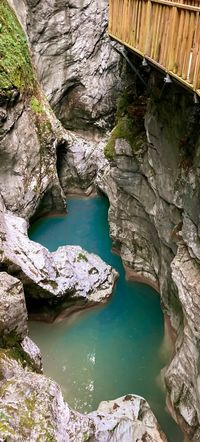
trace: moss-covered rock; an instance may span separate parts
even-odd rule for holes
[[[0,5],[0,94],[10,95],[12,90],[16,89],[23,92],[33,90],[35,82],[35,77],[33,72],[29,50],[26,38],[24,33],[13,10],[11,9],[6,0],[1,0]]]
[[[116,125],[112,131],[109,139],[104,149],[104,153],[106,157],[109,161],[113,161],[116,155],[115,146],[115,141],[118,139],[123,139],[128,142],[132,149],[133,153],[137,152],[143,145],[146,139],[146,135],[144,127],[144,111],[146,107],[146,104],[144,99],[140,102],[135,103],[134,91],[130,88],[127,88],[120,96],[117,101]]]
[[[56,147],[67,135],[59,124],[38,84],[28,45],[25,34],[14,12],[6,0],[1,0],[0,5],[0,131],[1,154],[0,171],[0,183],[1,193],[8,208],[27,217],[31,217],[47,192],[49,196],[48,200],[48,210],[63,210],[65,206],[63,193],[60,187],[56,166]]]

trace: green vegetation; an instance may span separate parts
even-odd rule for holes
[[[104,149],[104,153],[107,159],[111,161],[114,160],[116,154],[115,149],[115,143],[116,139],[125,139],[129,143],[131,147],[133,152],[137,152],[141,148],[144,143],[145,138],[144,137],[144,133],[140,131],[140,130],[135,123],[134,119],[127,115],[120,118],[119,119],[117,124],[113,130],[109,139]]]
[[[117,100],[116,125],[112,131],[109,139],[104,149],[104,153],[106,157],[109,161],[113,161],[116,155],[115,148],[115,143],[116,139],[125,139],[129,143],[131,147],[133,152],[137,152],[141,148],[144,143],[145,138],[145,134],[143,121],[144,105],[143,103],[139,103],[135,104],[134,101],[135,99],[134,92],[131,88],[127,88]]]
[[[28,46],[24,32],[20,25],[14,12],[8,4],[6,0],[1,0],[0,3],[0,92],[8,96],[10,95],[12,90],[16,89],[22,92],[33,90],[35,80],[32,68]]]
[[[88,262],[88,260],[86,256],[82,253],[80,252],[77,257],[77,261],[79,262],[82,261]]]
[[[41,153],[46,153],[47,146],[52,143],[52,135],[53,133],[51,123],[49,119],[48,115],[46,111],[44,102],[42,97],[40,97],[39,92],[35,90],[36,95],[32,95],[29,102],[29,107],[33,114],[34,121],[37,131],[38,138],[42,149],[41,148]]]
[[[30,101],[31,109],[32,109],[34,113],[38,114],[42,114],[45,113],[45,110],[41,102],[34,96],[33,96]]]

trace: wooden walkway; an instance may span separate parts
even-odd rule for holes
[[[109,35],[145,58],[161,69],[186,85],[200,96],[200,0],[109,0]]]

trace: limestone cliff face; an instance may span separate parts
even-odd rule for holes
[[[199,165],[200,142],[199,123],[199,105],[194,105],[192,97],[176,86],[166,86],[161,95],[162,83],[159,90],[159,75],[150,79],[151,93],[146,105],[142,97],[136,98],[130,91],[119,101],[118,122],[105,149],[109,164],[98,173],[97,184],[108,196],[110,203],[109,217],[110,231],[114,246],[120,253],[126,269],[127,277],[146,280],[160,290],[163,309],[176,333],[175,353],[165,376],[169,400],[174,410],[174,415],[188,436],[193,441],[199,440],[200,419],[199,410],[200,393],[199,386],[199,342],[200,334],[199,321],[200,265],[199,230],[200,226],[199,209]]]
[[[21,0],[21,17],[26,27],[40,83],[54,111],[66,128],[76,130],[84,129],[103,130],[113,121],[113,112],[115,108],[115,95],[120,86],[120,72],[123,66],[117,63],[120,56],[113,50],[106,32],[108,24],[108,2],[104,0],[78,0],[45,1]],[[19,0],[11,0],[17,12],[19,9]]]
[[[0,188],[7,208],[13,211],[28,217],[32,215],[44,195],[49,191],[49,208],[57,205],[58,209],[64,207],[62,193],[57,174],[56,165],[56,148],[63,137],[63,133],[37,82],[24,33],[14,13],[7,2],[3,0],[0,6],[0,14],[1,36],[0,42],[1,60],[0,83],[0,136],[1,150],[0,173]]]
[[[101,152],[105,143],[106,132],[113,125],[116,106],[116,97],[127,82],[126,65],[113,48],[107,35],[108,17],[108,0],[84,0],[80,1],[66,0],[58,1],[9,0],[26,32],[31,50],[39,81],[53,109],[65,128],[72,130],[76,135],[68,137],[67,143],[62,143],[58,161],[58,169],[61,185],[64,191],[79,192],[81,187],[83,192],[87,194],[94,190],[94,180],[102,158]]]

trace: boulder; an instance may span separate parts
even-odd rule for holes
[[[115,281],[117,277],[117,272],[108,265],[105,264],[101,258],[93,254],[90,254],[78,246],[67,246],[59,247],[56,252],[51,253],[43,246],[29,239],[27,231],[28,226],[25,220],[5,210],[2,202],[1,215],[1,236],[2,240],[1,249],[2,253],[1,262],[7,267],[9,272],[16,275],[23,282],[27,296],[35,298],[44,298],[57,300],[66,298],[81,299],[86,302],[92,303],[101,302],[105,302],[112,292]]]

